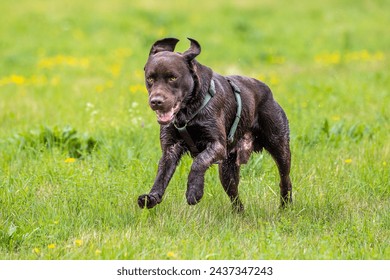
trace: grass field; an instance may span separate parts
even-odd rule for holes
[[[384,0],[279,1],[264,0],[214,1],[128,1],[122,0],[100,1],[6,1],[0,1],[0,180],[0,259],[366,259],[390,259],[390,71],[389,2]],[[143,78],[143,69],[151,44],[158,39],[173,36],[181,39],[177,50],[182,51],[189,47],[186,37],[196,38],[204,48],[197,60],[222,74],[240,74],[255,77],[267,83],[290,118],[294,206],[279,211],[278,173],[275,164],[267,153],[253,155],[249,163],[242,168],[240,191],[246,211],[240,215],[232,213],[229,200],[220,185],[215,165],[207,173],[204,199],[196,206],[188,206],[185,199],[186,180],[191,163],[189,156],[183,159],[172,180],[162,204],[151,210],[140,210],[136,202],[138,195],[148,192],[153,183],[160,154],[158,125],[154,114],[148,107]]]

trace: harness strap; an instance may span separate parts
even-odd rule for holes
[[[191,153],[195,156],[199,154],[199,151],[196,146],[189,133],[186,127],[187,127],[187,123],[182,127],[176,127],[176,124],[175,126],[181,136],[188,146]]]
[[[242,109],[242,105],[241,96],[240,97],[241,92],[239,88],[230,80],[228,78],[227,82],[228,81],[232,88],[235,94],[235,96],[237,103],[237,110],[235,119],[228,135],[228,139],[229,143],[232,143],[234,140],[234,136],[238,126],[239,121],[240,121]]]
[[[182,127],[178,127],[175,122],[173,123],[175,127],[178,131],[181,136],[188,146],[190,151],[193,155],[195,155],[199,154],[199,150],[198,150],[189,133],[187,129],[187,124],[204,108],[215,94],[215,84],[213,80],[211,80],[209,89],[205,96],[205,98],[200,108],[194,113],[191,116],[185,123]]]
[[[215,88],[215,84],[213,80],[211,80],[210,85],[209,91],[206,93],[205,98],[200,108],[194,113],[191,116],[185,123],[182,127],[178,127],[175,122],[173,124],[178,131],[181,136],[188,146],[191,153],[195,156],[199,154],[199,151],[196,146],[187,129],[187,124],[204,108],[215,94],[216,93]],[[235,119],[231,128],[228,135],[228,142],[231,143],[234,141],[234,136],[238,126],[241,116],[242,108],[241,91],[231,80],[227,79],[232,88],[234,92],[237,103],[237,110]]]

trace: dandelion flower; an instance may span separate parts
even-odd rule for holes
[[[26,81],[26,80],[23,76],[17,75],[12,75],[11,78],[12,83],[19,85],[21,85],[25,83]]]
[[[47,57],[41,58],[39,62],[38,63],[38,67],[40,68],[47,69],[51,69],[55,67],[56,66],[66,66],[84,68],[88,68],[90,63],[89,59],[87,58],[80,58],[62,55],[56,55],[58,56],[51,57]]]
[[[73,163],[77,160],[74,158],[68,158],[63,162],[68,163]]]
[[[39,248],[35,248],[31,251],[36,254],[40,254],[40,249]]]
[[[346,165],[347,164],[351,164],[352,163],[352,159],[349,158],[345,160]]]
[[[275,86],[279,84],[279,78],[275,75],[271,75],[269,81],[270,84]]]
[[[121,71],[121,65],[119,64],[114,64],[110,66],[110,69],[109,69],[113,77],[118,77],[120,75]]]
[[[48,247],[50,249],[55,249],[56,247],[56,245],[54,244],[49,244]]]
[[[76,246],[81,247],[83,244],[83,240],[79,239],[76,239],[78,240],[74,240],[76,241],[74,242]]]
[[[95,89],[98,93],[102,93],[105,89],[104,85],[97,85],[95,88]]]
[[[330,53],[326,53],[315,56],[315,61],[320,64],[326,65],[339,64],[341,61],[341,54],[338,52],[334,52]]]
[[[333,117],[332,115],[332,120],[335,121],[339,121],[341,119],[340,116],[336,115],[334,115]]]
[[[130,92],[132,93],[145,92],[146,90],[144,85],[142,84],[136,84],[134,85],[130,85],[129,88]]]
[[[170,258],[175,258],[176,256],[176,254],[174,252],[170,251],[167,253],[167,257]]]

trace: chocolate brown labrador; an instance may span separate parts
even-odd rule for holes
[[[281,207],[292,201],[292,185],[289,177],[291,160],[289,141],[289,129],[288,120],[284,111],[274,99],[270,88],[265,84],[255,79],[238,75],[224,76],[218,74],[208,67],[201,64],[195,59],[202,51],[198,41],[189,38],[191,44],[189,49],[183,53],[173,52],[179,39],[167,38],[155,42],[151,48],[145,68],[145,79],[149,97],[149,105],[156,114],[160,129],[160,137],[162,156],[159,162],[157,176],[149,193],[139,196],[138,203],[141,208],[151,208],[160,203],[172,176],[182,156],[188,152],[192,157],[193,161],[188,178],[186,197],[188,204],[193,205],[200,201],[204,192],[204,178],[206,170],[213,164],[218,164],[220,180],[224,189],[231,200],[234,209],[241,212],[244,208],[238,193],[240,166],[248,162],[251,152],[261,152],[263,148],[271,154],[277,165],[280,176]]]

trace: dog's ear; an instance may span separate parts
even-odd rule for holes
[[[157,41],[154,43],[150,51],[149,56],[163,51],[168,51],[173,52],[175,48],[175,47],[179,40],[175,38],[166,38]]]
[[[187,39],[190,40],[191,44],[190,48],[188,50],[183,53],[183,57],[188,61],[192,61],[196,56],[200,54],[201,50],[201,48],[199,44],[196,40],[189,38]]]

